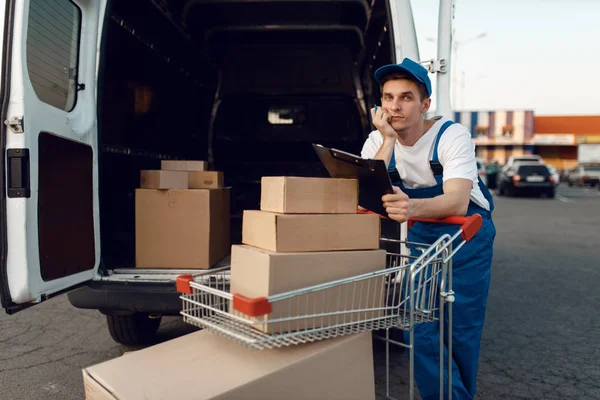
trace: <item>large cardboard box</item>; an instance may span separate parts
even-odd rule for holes
[[[142,268],[208,269],[229,253],[230,245],[230,189],[225,188],[211,190],[205,189],[171,190],[166,191],[138,189],[136,193],[136,266]]]
[[[366,250],[379,248],[380,222],[380,216],[373,214],[281,214],[255,210],[246,210],[243,215],[242,236],[242,242],[245,244],[276,252],[306,252],[344,250]]]
[[[140,173],[140,187],[146,189],[188,189],[188,173],[184,171],[173,171],[151,170],[142,170]]]
[[[283,400],[375,400],[374,371],[371,333],[363,333],[285,348],[266,350],[249,350],[207,331],[200,331],[83,369],[84,386],[87,400]]]
[[[207,165],[206,161],[186,160],[161,160],[161,170],[186,171],[207,171]]]
[[[261,181],[261,201],[260,206],[261,210],[280,213],[330,214],[328,213],[341,214],[356,213],[358,205],[358,180],[352,179],[314,178],[294,177],[263,177]]]
[[[386,251],[380,250],[298,253],[276,253],[244,245],[232,245],[230,292],[251,298],[266,297],[354,276],[385,269],[386,265]],[[378,277],[319,291],[272,303],[272,313],[255,319],[264,322],[253,326],[266,333],[275,333],[301,330],[374,319],[383,315],[381,311],[350,312],[354,310],[384,307],[385,277]],[[320,318],[296,318],[302,316],[346,311],[344,314]],[[265,323],[266,318],[270,321],[289,317],[296,317],[293,321]]]
[[[189,175],[189,189],[211,189],[222,188],[224,185],[224,176],[223,172],[213,171],[192,171],[188,173]]]

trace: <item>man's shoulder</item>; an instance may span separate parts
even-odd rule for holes
[[[454,123],[449,126],[441,137],[438,145],[438,149],[441,158],[448,156],[459,154],[463,154],[466,152],[475,154],[474,149],[474,143],[472,139],[471,134],[465,126],[459,123]]]
[[[440,143],[444,142],[451,143],[458,139],[466,139],[471,140],[471,134],[467,128],[467,127],[457,122],[453,122],[452,124],[447,127],[445,131],[442,135],[440,139]]]

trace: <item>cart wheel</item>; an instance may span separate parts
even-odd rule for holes
[[[110,334],[113,340],[121,344],[131,346],[149,344],[154,340],[161,321],[162,317],[150,318],[150,315],[145,313],[138,313],[130,315],[106,315],[108,328]]]

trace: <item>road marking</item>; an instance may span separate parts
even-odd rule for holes
[[[560,201],[565,202],[573,202],[572,200],[559,195],[554,196]]]

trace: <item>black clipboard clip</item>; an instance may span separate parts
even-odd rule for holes
[[[350,153],[341,150],[325,147],[319,144],[313,144],[313,147],[330,176],[334,178],[357,179],[359,187],[359,197],[358,202],[360,206],[368,210],[387,217],[388,216],[381,199],[384,194],[393,194],[393,187],[384,160],[365,159]]]

